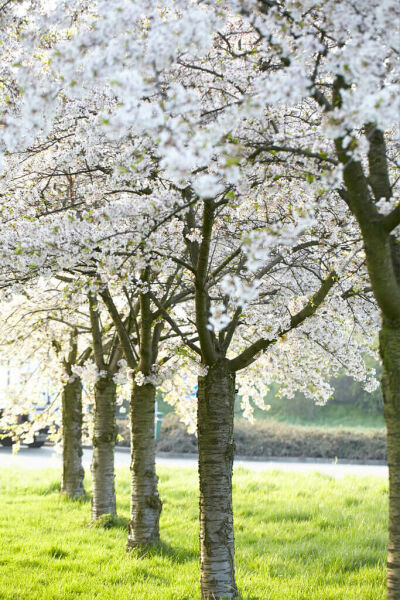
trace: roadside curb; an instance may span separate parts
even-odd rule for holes
[[[254,462],[266,462],[291,463],[306,463],[352,465],[381,466],[387,466],[387,462],[383,460],[373,460],[365,461],[361,460],[339,459],[335,457],[329,458],[303,457],[287,457],[265,456],[251,456],[239,455],[235,457],[235,462],[245,461]],[[195,453],[157,452],[156,456],[160,458],[193,459],[197,460],[199,456]],[[130,452],[130,448],[128,447],[116,446],[116,451]]]

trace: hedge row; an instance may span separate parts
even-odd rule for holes
[[[308,457],[313,458],[359,460],[386,460],[386,436],[384,430],[369,430],[359,431],[347,429],[326,429],[313,427],[293,426],[282,423],[265,421],[258,421],[253,424],[238,419],[235,426],[236,455],[259,457]],[[157,443],[157,451],[180,453],[197,453],[197,441],[195,435],[189,435],[184,426],[173,413],[164,418],[160,437]],[[125,444],[129,444],[125,428]]]

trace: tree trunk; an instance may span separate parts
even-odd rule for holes
[[[114,472],[114,452],[116,437],[116,385],[111,377],[103,377],[95,384],[95,407],[93,441],[93,456],[91,469],[93,481],[92,504],[91,513],[93,521],[104,514],[116,514],[116,506]]]
[[[235,448],[233,436],[233,428],[235,389],[235,374],[229,370],[228,361],[221,361],[210,367],[207,376],[199,377],[198,390],[198,434],[200,497],[200,556],[201,578],[201,600],[233,599],[237,597],[238,593],[235,579],[234,556],[234,541],[232,499],[232,471]]]
[[[82,464],[82,384],[80,378],[76,377],[72,381],[68,382],[64,387],[62,395],[62,427],[63,449],[63,464],[62,483],[61,492],[72,498],[82,497],[85,493],[83,482],[84,476],[84,470]]]
[[[382,381],[382,388],[384,400],[384,412],[387,428],[387,440],[389,475],[389,539],[387,569],[387,594],[388,600],[400,600],[400,594],[400,325],[394,326],[384,322],[380,334],[380,350],[383,368]]]
[[[133,548],[144,547],[159,541],[159,519],[162,507],[162,503],[159,497],[157,485],[158,481],[155,468],[155,439],[154,434],[155,412],[155,387],[151,384],[140,386],[133,382],[130,410],[131,444],[131,509],[127,547],[128,550]]]

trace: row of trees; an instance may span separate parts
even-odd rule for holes
[[[322,402],[330,396],[329,378],[344,369],[371,389],[375,382],[363,359],[374,352],[379,327],[390,476],[388,598],[400,598],[399,495],[400,271],[398,237],[400,214],[397,191],[398,50],[394,24],[399,16],[396,2],[370,0],[361,7],[327,0],[317,7],[307,1],[239,0],[162,3],[145,0],[137,2],[55,3],[52,12],[35,0],[26,3],[6,2],[0,9],[7,37],[3,44],[2,80],[4,168],[1,180],[1,282],[5,297],[3,346],[18,348],[23,357],[33,338],[47,358],[51,354],[64,364],[63,374],[51,369],[53,378],[63,388],[63,431],[80,435],[81,378],[90,371],[94,388],[93,518],[115,510],[113,466],[116,385],[124,381],[124,370],[131,380],[132,499],[128,547],[144,546],[159,539],[158,519],[161,509],[154,463],[154,403],[156,387],[161,387],[189,426],[196,424],[199,449],[201,590],[203,599],[236,597],[232,503],[233,417],[235,390],[238,382],[247,414],[251,413],[251,398],[260,404],[265,383],[277,381],[289,395],[298,389]],[[62,484],[82,491],[78,446],[64,440],[65,461],[76,466],[74,481]],[[197,382],[197,406],[186,392]]]

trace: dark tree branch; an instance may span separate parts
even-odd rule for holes
[[[92,338],[93,344],[93,349],[96,365],[99,370],[105,370],[104,353],[102,341],[102,336],[99,315],[96,296],[90,293],[88,295]]]
[[[393,210],[382,219],[382,223],[385,230],[388,233],[392,232],[396,227],[400,225],[400,204],[398,204]]]
[[[389,199],[392,195],[387,159],[387,151],[384,136],[382,131],[372,124],[368,124],[365,128],[369,145],[368,157],[369,173],[368,181],[372,189],[376,202],[383,198]]]
[[[162,315],[164,319],[171,327],[174,332],[182,339],[185,344],[195,352],[201,356],[202,354],[201,349],[191,342],[182,331],[167,311],[161,304],[155,295],[150,291],[150,297],[159,310]]]
[[[116,328],[125,357],[130,368],[136,368],[137,362],[131,343],[129,334],[107,287],[104,287],[100,294],[107,308]]]
[[[232,371],[238,371],[250,365],[256,358],[257,354],[264,351],[270,346],[274,344],[290,331],[296,328],[300,325],[308,318],[314,315],[318,308],[324,301],[330,290],[337,280],[336,274],[331,272],[322,284],[316,293],[312,296],[303,309],[291,317],[289,327],[280,331],[274,339],[270,340],[262,338],[253,343],[239,355],[235,358],[230,360],[230,367]]]
[[[202,356],[206,364],[212,365],[215,361],[217,357],[215,349],[215,341],[213,332],[209,328],[209,299],[206,287],[209,264],[210,249],[212,234],[212,229],[215,217],[215,206],[213,200],[203,200],[203,207],[202,234],[202,240],[200,244],[195,272],[196,321],[200,344]]]

